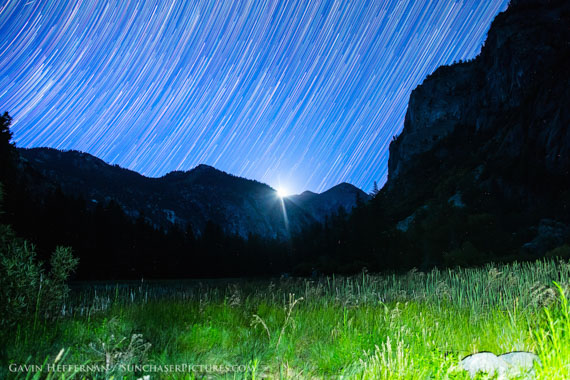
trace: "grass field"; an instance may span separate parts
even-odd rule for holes
[[[3,345],[1,378],[166,378],[297,379],[301,378],[392,379],[469,379],[469,375],[458,367],[460,359],[473,352],[490,351],[498,354],[519,349],[539,354],[543,366],[536,367],[537,379],[570,379],[570,320],[563,292],[570,283],[570,263],[550,261],[470,269],[436,270],[426,273],[414,271],[399,275],[377,275],[364,273],[350,277],[295,278],[240,280],[145,282],[110,284],[76,284],[62,311],[63,316],[54,321],[33,318],[2,334]]]

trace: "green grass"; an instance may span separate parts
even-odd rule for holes
[[[65,306],[64,316],[54,321],[23,321],[14,329],[2,332],[3,349],[0,378],[137,378],[147,375],[156,378],[296,379],[300,378],[393,379],[468,379],[469,375],[458,368],[459,359],[474,352],[489,351],[499,354],[510,351],[523,350],[537,353],[544,364],[536,369],[537,379],[570,379],[570,320],[565,290],[570,283],[570,266],[567,262],[541,261],[535,263],[515,264],[474,269],[436,270],[426,273],[414,271],[400,275],[375,275],[364,273],[351,277],[327,277],[316,280],[302,279],[187,281],[150,282],[114,284],[83,284],[75,288]],[[37,364],[110,365],[106,370],[86,372],[9,372],[9,364]],[[189,370],[172,373],[148,371],[150,364],[173,370],[185,364],[201,365]],[[123,372],[111,365],[144,365],[148,366],[139,370]]]

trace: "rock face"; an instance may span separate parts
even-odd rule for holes
[[[441,218],[425,222],[417,219],[416,241],[434,236],[437,224],[440,232],[448,230],[450,236],[442,236],[433,247],[418,247],[425,250],[451,252],[469,239],[483,252],[498,250],[512,256],[522,254],[537,257],[557,244],[567,243],[570,220],[570,64],[570,2],[558,0],[511,1],[509,8],[494,19],[481,53],[473,60],[439,68],[412,92],[402,132],[390,145],[388,181],[383,190],[379,206],[400,232],[408,233],[411,215],[427,204]],[[485,243],[485,238],[476,234],[484,229],[486,234],[500,229],[502,235],[496,239],[507,242],[505,249]],[[445,222],[450,214],[460,217],[471,230],[470,234]]]
[[[262,183],[234,176],[203,164],[187,172],[171,172],[160,178],[149,178],[132,171],[110,165],[91,155],[75,151],[64,152],[47,148],[19,149],[20,156],[34,169],[40,173],[55,186],[60,186],[64,193],[81,196],[93,206],[110,201],[116,201],[131,218],[143,216],[154,225],[166,228],[174,224],[182,226],[191,225],[195,233],[200,233],[208,221],[213,221],[227,232],[246,237],[251,233],[270,238],[285,238],[318,220],[324,219],[324,213],[332,211],[321,206],[322,202],[336,206],[353,207],[355,195],[351,198],[347,193],[362,191],[350,185],[340,185],[340,190],[350,187],[345,193],[334,188],[326,192],[297,203],[287,198],[283,200],[287,212],[288,224],[284,219],[281,200],[274,189]]]
[[[496,17],[489,31],[487,39],[480,55],[472,61],[439,68],[411,93],[403,131],[390,145],[389,170],[389,183],[412,165],[420,154],[431,150],[441,141],[458,129],[469,129],[481,134],[487,133],[488,139],[493,139],[496,155],[505,158],[525,158],[534,160],[548,171],[567,174],[570,166],[570,133],[568,127],[570,119],[570,68],[568,64],[570,60],[570,4],[566,1],[512,1],[509,9]]]

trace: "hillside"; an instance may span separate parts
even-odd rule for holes
[[[259,182],[234,176],[207,165],[200,165],[187,172],[171,172],[159,178],[149,178],[132,171],[108,164],[92,155],[75,151],[62,151],[47,148],[19,149],[21,157],[55,186],[60,186],[65,194],[80,195],[93,205],[114,201],[120,205],[126,214],[135,219],[142,216],[153,225],[168,229],[173,223],[184,227],[190,224],[198,235],[209,220],[220,226],[226,233],[237,234],[243,237],[253,234],[269,238],[286,238],[316,221],[323,221],[326,215],[336,211],[340,205],[348,210],[355,206],[357,193],[365,200],[366,194],[352,185],[344,184],[334,187],[321,195],[317,194],[309,200],[301,201],[295,196],[281,200],[274,189]],[[283,204],[287,213],[288,224],[286,225],[283,213]]]

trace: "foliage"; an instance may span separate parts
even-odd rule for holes
[[[5,180],[7,175],[9,175],[11,168],[12,168],[14,159],[16,155],[15,146],[11,141],[12,137],[12,132],[10,131],[10,127],[12,119],[8,112],[4,112],[0,117],[0,180]]]
[[[164,373],[120,372],[115,366],[133,364],[172,365],[191,362],[205,366],[242,364],[241,372],[214,373],[201,370],[177,374],[176,378],[272,378],[295,379],[312,378],[381,379],[451,378],[468,380],[470,376],[459,368],[460,359],[474,352],[491,351],[498,354],[517,350],[534,351],[547,366],[537,367],[537,379],[567,378],[569,365],[567,307],[564,300],[570,280],[570,264],[563,261],[539,261],[504,265],[488,265],[481,268],[420,271],[414,270],[400,274],[370,274],[364,272],[350,277],[332,276],[315,279],[290,277],[250,280],[157,281],[133,283],[87,283],[69,295],[66,318],[43,322],[40,329],[29,329],[31,321],[22,321],[5,336],[6,348],[0,367],[0,377],[8,378],[15,374],[2,374],[7,362],[52,362],[63,347],[67,355],[58,362],[65,364],[112,364],[109,372],[81,372],[87,378],[140,378],[148,374],[153,378],[173,378]],[[562,285],[560,290],[552,281]]]
[[[108,376],[115,375],[119,376],[128,366],[144,364],[147,354],[152,345],[145,341],[142,334],[138,334],[128,330],[125,325],[117,318],[112,318],[109,320],[104,320],[98,331],[97,337],[95,342],[90,342],[88,346],[87,353],[88,357],[95,357],[90,361],[94,363],[99,363],[107,368],[106,375]]]
[[[560,246],[546,253],[546,257],[554,258],[558,257],[559,258],[566,259],[570,259],[570,246],[566,244],[561,246]]]
[[[560,298],[560,304],[555,307],[544,309],[546,326],[539,327],[535,332],[539,353],[541,357],[542,365],[539,370],[539,374],[541,378],[552,379],[566,379],[570,378],[570,311],[566,294],[561,285],[555,282]]]
[[[0,225],[0,289],[3,289],[0,293],[0,326],[5,327],[13,326],[22,319],[43,317],[54,318],[60,310],[69,290],[66,284],[67,279],[77,266],[78,260],[73,257],[71,249],[66,247],[57,247],[52,256],[51,263],[51,270],[46,272],[41,263],[37,261],[34,247],[26,241],[16,237],[9,226]]]

